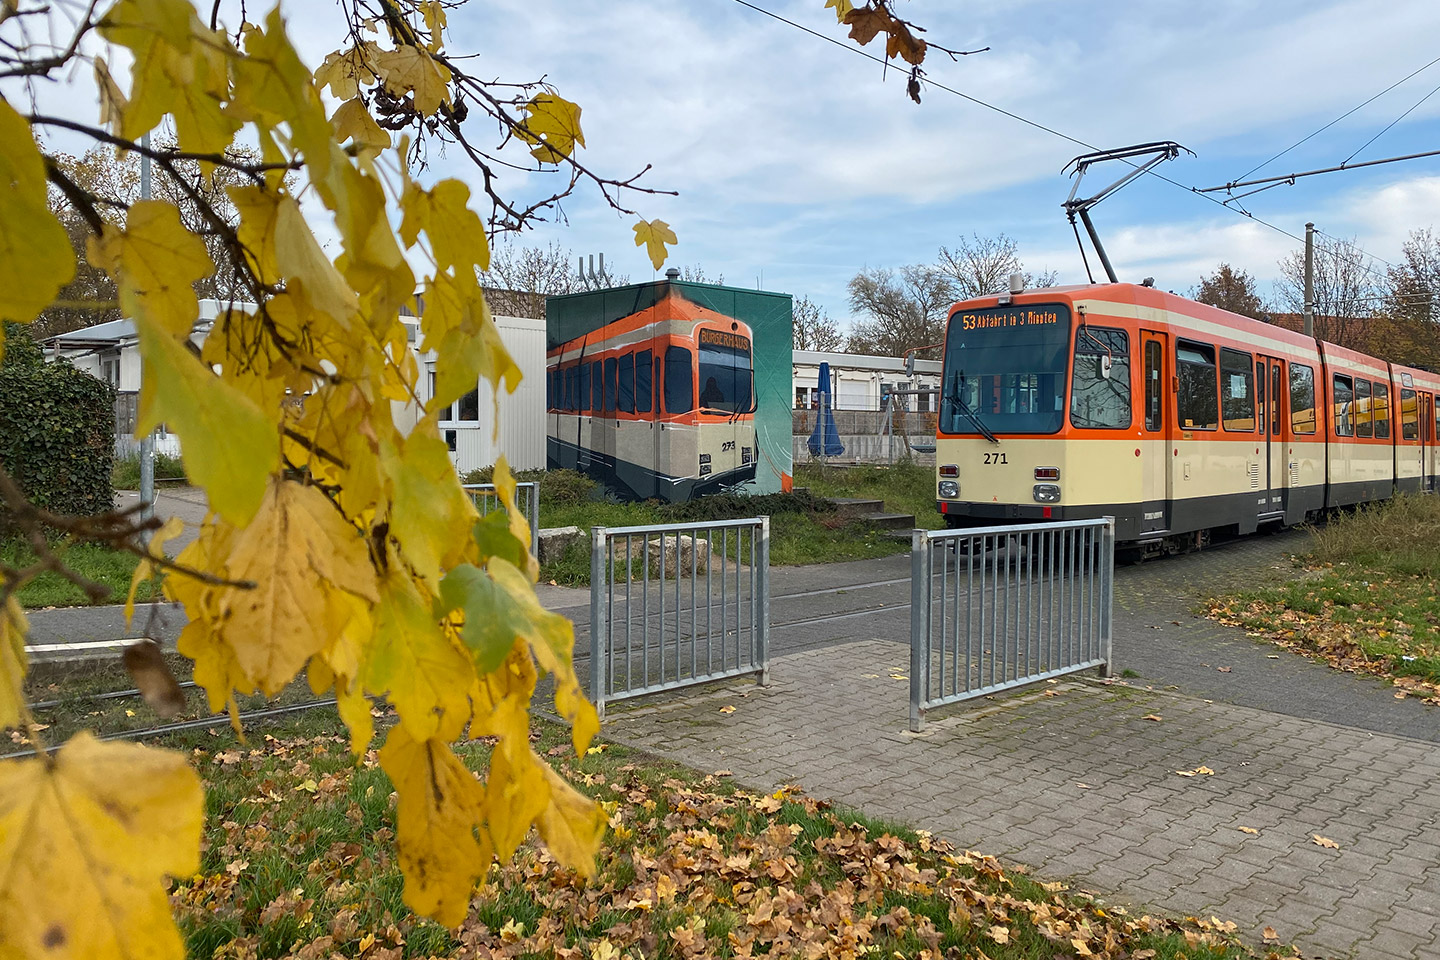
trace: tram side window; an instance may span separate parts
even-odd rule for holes
[[[578,388],[579,372],[578,367],[572,365],[565,369],[565,409],[572,413],[578,411]]]
[[[691,351],[683,347],[669,346],[665,354],[664,389],[665,408],[667,413],[686,413],[692,410],[694,403],[694,389]]]
[[[612,414],[617,408],[617,397],[618,361],[616,357],[611,357],[604,360],[604,411]]]
[[[602,414],[605,408],[604,401],[604,370],[603,361],[595,360],[590,364],[591,370],[591,391],[590,406],[592,414]]]
[[[628,413],[635,413],[635,373],[634,354],[627,353],[618,358],[619,367],[618,380],[617,409],[621,412]]]
[[[1253,432],[1256,426],[1253,360],[1249,354],[1222,347],[1221,352],[1221,398],[1224,430],[1234,432]]]
[[[1313,435],[1316,431],[1316,407],[1313,369],[1306,365],[1290,363],[1290,402],[1292,426],[1292,433]]]
[[[580,364],[578,408],[580,412],[590,412],[591,408],[592,387],[591,382],[591,373],[592,365],[588,363]]]
[[[1389,406],[1389,385],[1380,381],[1374,381],[1371,404],[1374,436],[1377,438],[1386,439],[1390,438]]]
[[[1333,376],[1332,399],[1332,418],[1336,436],[1354,436],[1354,426],[1352,418],[1353,409],[1353,389],[1351,377],[1337,374]]]
[[[1218,425],[1219,402],[1214,347],[1180,340],[1177,344],[1177,366],[1178,386],[1177,409],[1178,425],[1184,429],[1215,430]]]
[[[634,368],[634,401],[635,411],[641,413],[647,413],[651,411],[652,384],[651,375],[652,354],[650,350],[644,350],[635,355]]]
[[[1373,437],[1373,425],[1371,419],[1371,383],[1367,380],[1356,378],[1354,382],[1355,391],[1354,416],[1355,436],[1360,437]]]
[[[1418,405],[1416,392],[1411,389],[1402,388],[1400,394],[1400,400],[1401,438],[1408,440],[1418,439]]]
[[[1146,429],[1150,431],[1159,431],[1162,427],[1162,396],[1161,391],[1162,347],[1159,341],[1152,340],[1145,343],[1145,407]]]
[[[1080,328],[1076,335],[1072,384],[1071,421],[1074,426],[1082,428],[1129,428],[1131,421],[1130,367],[1127,335],[1123,330],[1086,326]]]

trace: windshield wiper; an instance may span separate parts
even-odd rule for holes
[[[963,398],[960,386],[963,376],[963,372],[959,372],[952,379],[952,391],[949,398],[972,423],[983,437],[993,444],[999,444],[998,438],[984,423],[975,411],[970,408]]]

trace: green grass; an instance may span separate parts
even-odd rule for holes
[[[1106,939],[1130,956],[1238,958],[1249,954],[1210,923],[1137,916],[955,847],[930,834],[820,802],[788,787],[769,795],[748,792],[723,773],[703,774],[608,743],[576,760],[564,727],[537,722],[531,746],[583,792],[606,804],[611,824],[595,877],[585,883],[549,859],[532,838],[507,863],[493,868],[460,929],[449,930],[408,912],[394,852],[394,794],[373,750],[356,761],[332,710],[324,708],[250,727],[244,744],[228,729],[179,733],[158,743],[189,755],[205,780],[207,813],[201,871],[175,880],[170,895],[190,956],[331,956],[401,957],[458,956],[682,958],[735,956],[747,942],[756,955],[801,956],[807,938],[836,956],[848,942],[852,954],[874,956],[985,956],[998,960],[1075,956],[1074,937],[1099,947]],[[491,745],[474,740],[455,747],[463,762],[483,774]],[[393,718],[380,717],[380,738]]]
[[[110,587],[110,596],[98,602],[105,603],[123,602],[139,559],[135,555],[96,544],[79,544],[68,546],[61,544],[54,547],[69,568],[85,577]],[[87,605],[91,602],[81,589],[58,574],[46,571],[40,574],[18,591],[17,596],[22,606],[29,608],[60,606]],[[0,562],[22,570],[34,563],[37,557],[30,545],[18,540],[0,541]],[[146,582],[141,584],[137,592],[137,600],[148,600],[153,595],[154,583]]]
[[[1304,577],[1281,585],[1239,592],[1210,601],[1208,615],[1348,670],[1359,670],[1424,685],[1432,697],[1440,693],[1440,593],[1435,582],[1440,573],[1440,497],[1402,496],[1336,517],[1314,531]]]
[[[526,472],[519,478],[541,482],[540,526],[547,527],[577,526],[584,532],[597,525],[610,527],[730,519],[767,514],[771,517],[771,562],[776,566],[872,559],[906,551],[909,542],[870,525],[840,517],[827,500],[835,496],[883,500],[886,512],[913,514],[921,527],[939,527],[944,521],[934,509],[933,470],[904,462],[890,467],[839,468],[804,465],[797,470],[794,493],[749,497],[721,494],[682,504],[617,502],[592,481],[572,471]],[[571,586],[587,585],[590,577],[590,553],[587,541],[573,544],[563,557],[548,562],[542,567],[541,579]],[[488,472],[466,476],[467,482],[489,482]]]
[[[123,458],[117,458],[114,463],[112,474],[112,484],[117,490],[135,490],[139,488],[141,472],[139,455],[137,454]],[[158,452],[154,455],[154,476],[157,482],[188,482],[181,458]]]

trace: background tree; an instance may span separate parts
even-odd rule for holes
[[[863,270],[850,280],[848,287],[850,307],[864,318],[855,323],[847,341],[847,352],[884,356],[899,356],[909,349],[936,344],[943,338],[944,321],[948,308],[953,301],[953,281],[936,268],[926,265],[909,265],[899,269],[875,268]],[[924,356],[938,355],[937,349],[920,354]]]
[[[1374,322],[1376,331],[1371,344],[1377,354],[1393,361],[1435,370],[1440,368],[1440,240],[1430,228],[1412,230],[1403,246],[1401,262],[1387,270],[1387,288]]]
[[[937,265],[938,270],[953,281],[953,299],[962,300],[996,294],[1008,289],[1010,275],[1020,273],[1024,276],[1026,289],[1054,286],[1058,275],[1053,271],[1045,271],[1037,275],[1026,270],[1019,256],[1016,242],[1003,233],[993,237],[982,237],[975,233],[969,238],[961,238],[953,250],[944,246],[940,247]]]
[[[579,259],[571,250],[552,240],[547,246],[525,246],[512,242],[500,243],[492,253],[489,268],[480,274],[488,301],[494,314],[542,319],[545,315],[545,298],[628,284],[629,276],[597,273],[595,281],[579,273]]]
[[[828,352],[840,351],[845,345],[846,338],[835,321],[830,318],[825,310],[807,297],[802,296],[795,299],[793,307],[794,349]]]
[[[177,206],[183,227],[202,239],[215,270],[195,282],[194,290],[202,299],[233,300],[237,291],[226,286],[225,280],[234,276],[224,232],[206,220],[210,212],[232,229],[240,218],[226,190],[241,185],[243,179],[233,166],[217,166],[206,176],[197,160],[182,157],[175,160],[175,175],[151,179],[155,197]],[[115,284],[107,273],[89,261],[86,241],[93,231],[84,214],[62,190],[52,184],[49,189],[49,205],[68,235],[76,262],[75,276],[34,322],[30,333],[38,340],[121,317]],[[54,159],[72,183],[87,195],[103,199],[93,209],[105,223],[120,224],[125,210],[141,197],[141,161],[137,153],[119,153],[109,145],[93,147],[78,157],[59,153]],[[230,147],[230,155],[236,165],[259,163],[260,155],[244,145]],[[173,140],[159,144],[161,150],[174,150]]]
[[[685,282],[701,284],[724,285],[725,281],[723,273],[712,278],[700,263],[692,265],[681,265],[679,279]]]
[[[1213,274],[1203,278],[1192,292],[1192,299],[1233,313],[1261,320],[1267,311],[1259,294],[1256,280],[1244,270],[1236,271],[1229,263],[1221,263]]]
[[[1317,237],[1314,252],[1314,292],[1315,298],[1314,333],[1318,338],[1357,350],[1367,350],[1372,338],[1372,317],[1382,292],[1377,278],[1365,265],[1365,253],[1353,239],[1333,238],[1322,234]],[[1305,263],[1303,251],[1298,251],[1278,261],[1280,276],[1275,285],[1277,300],[1289,313],[1304,313]]]

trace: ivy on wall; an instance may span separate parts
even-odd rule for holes
[[[93,515],[113,508],[112,477],[115,391],[110,385],[73,367],[68,361],[46,361],[39,347],[22,328],[7,324],[4,355],[0,367],[0,462],[34,505],[61,514]],[[5,534],[5,510],[0,502],[0,536]]]

